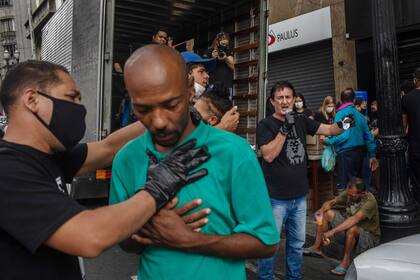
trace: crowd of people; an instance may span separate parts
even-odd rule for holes
[[[240,116],[236,106],[233,106],[232,100],[233,94],[233,82],[234,60],[233,53],[230,47],[230,38],[228,33],[224,32],[220,32],[215,37],[211,46],[203,57],[191,51],[182,51],[181,53],[187,66],[189,75],[192,79],[194,95],[193,103],[199,100],[204,93],[205,97],[199,103],[196,108],[202,116],[205,116],[204,120],[208,122],[208,113],[216,113],[218,119],[215,125],[215,118],[211,119],[212,124],[222,129],[234,132],[237,128]],[[127,92],[123,81],[117,81],[113,84],[118,84],[117,92],[120,92],[121,98],[121,103],[115,116],[120,127],[124,127],[136,121],[129,96]],[[155,29],[151,38],[151,44],[164,45],[175,48],[172,43],[172,39],[167,28],[160,27]],[[213,102],[220,104],[223,103],[223,108],[219,108],[218,112],[210,111],[204,112],[204,104],[208,104],[209,99],[218,100]],[[115,74],[123,74],[123,71],[119,63],[117,69],[113,69]],[[217,90],[211,90],[216,83]],[[221,111],[223,111],[223,116],[219,116]]]
[[[357,98],[353,88],[345,88],[336,103],[332,96],[325,97],[319,111],[315,113],[308,109],[303,95],[296,93],[291,83],[285,81],[275,83],[266,102],[267,113],[266,118],[257,125],[257,143],[262,155],[262,169],[266,180],[273,212],[279,232],[285,229],[286,241],[286,279],[301,279],[302,255],[318,257],[324,256],[321,248],[330,244],[332,240],[342,245],[344,249],[344,256],[341,262],[329,272],[336,275],[345,275],[353,256],[380,244],[380,230],[378,206],[376,196],[379,187],[378,176],[379,161],[376,157],[376,140],[380,134],[378,122],[378,103],[374,99],[368,107],[368,100]],[[321,138],[324,147],[331,146],[336,155],[336,166],[337,184],[334,192],[335,198],[327,202],[314,214],[317,224],[316,241],[312,246],[305,248],[306,197],[309,187],[307,173],[305,136],[317,134],[327,136]],[[420,84],[420,67],[414,74],[415,89],[402,91],[403,124],[409,140],[408,153],[408,166],[410,173],[410,183],[419,202],[420,155],[418,147],[420,142],[418,125],[420,98],[419,92]],[[273,270],[274,258],[259,260],[258,279],[273,279]],[[331,130],[337,124],[334,133]],[[329,126],[330,130],[324,130]]]
[[[302,255],[323,257],[322,247],[328,246],[333,240],[344,245],[344,258],[330,273],[343,276],[349,267],[353,253],[360,253],[379,244],[380,236],[378,205],[371,187],[370,174],[378,168],[375,139],[380,133],[378,126],[378,104],[373,100],[368,111],[367,101],[357,100],[353,89],[348,88],[341,91],[339,103],[330,96],[326,96],[319,111],[314,114],[307,106],[304,96],[296,91],[292,83],[285,81],[276,82],[272,87],[267,102],[267,116],[257,124],[256,141],[262,156],[261,164],[247,141],[232,133],[238,127],[239,115],[232,101],[234,59],[229,47],[229,35],[223,32],[217,35],[205,58],[191,51],[180,52],[173,48],[168,31],[160,28],[152,37],[152,43],[134,51],[119,71],[124,74],[124,97],[119,114],[122,128],[99,142],[80,144],[86,129],[86,109],[81,103],[81,92],[66,68],[50,62],[29,60],[16,65],[7,73],[0,90],[0,99],[8,118],[8,129],[0,141],[0,232],[0,269],[3,279],[83,279],[77,256],[93,258],[118,243],[126,252],[141,254],[138,269],[139,279],[196,279],[245,279],[245,259],[258,258],[258,280],[273,279],[274,257],[283,227],[286,235],[286,279],[301,279]],[[337,155],[337,196],[323,204],[315,214],[317,225],[316,240],[312,246],[304,248],[307,216],[307,195],[309,188],[306,146],[306,135],[322,135],[324,145],[333,147]],[[87,209],[72,199],[66,186],[73,178],[112,164],[112,174],[108,206],[95,209]],[[408,128],[409,149],[408,153],[412,182],[419,199],[420,141],[419,135],[420,67],[413,76],[416,89],[404,95],[402,102],[404,126]],[[136,120],[131,124],[130,115]]]

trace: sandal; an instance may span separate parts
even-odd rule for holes
[[[332,270],[330,272],[331,274],[339,276],[345,276],[347,272],[348,269],[343,267],[337,266]]]
[[[308,247],[309,248],[303,248],[303,255],[308,256],[321,258],[325,256],[321,253],[319,253]]]

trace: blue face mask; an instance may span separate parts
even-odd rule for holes
[[[59,99],[53,97],[42,92],[38,91],[39,94],[49,99],[53,102],[53,110],[50,125],[40,118],[38,114],[33,113],[38,120],[51,132],[66,149],[68,149],[78,144],[83,137],[86,129],[85,117],[87,112],[85,107],[82,105]]]

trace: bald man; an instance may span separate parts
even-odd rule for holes
[[[167,154],[190,139],[197,139],[197,145],[206,145],[211,158],[202,166],[208,170],[208,175],[204,178],[188,185],[179,192],[178,196],[180,203],[198,198],[202,200],[201,208],[211,209],[207,224],[198,230],[192,230],[172,211],[162,210],[135,236],[125,241],[121,246],[128,252],[142,253],[138,269],[138,278],[143,280],[176,279],[226,279],[233,280],[246,278],[245,267],[245,259],[267,257],[274,254],[279,237],[271,210],[265,182],[258,162],[247,141],[233,134],[215,128],[202,122],[194,124],[190,117],[189,102],[192,96],[187,87],[187,74],[186,67],[179,53],[166,46],[148,45],[136,51],[128,60],[125,67],[125,82],[133,103],[134,113],[147,129],[144,135],[130,142],[118,153],[113,163],[113,174],[110,193],[110,204],[118,203],[128,199],[141,189],[141,185],[147,181],[147,173],[149,162],[158,162],[165,159]]]
[[[205,170],[189,173],[208,158],[205,148],[193,148],[195,142],[190,142],[176,150],[164,160],[150,167],[148,181],[144,183],[142,190],[123,203],[109,207],[103,207],[92,210],[86,209],[71,198],[65,185],[72,182],[74,176],[81,175],[109,165],[117,151],[128,141],[145,131],[140,123],[133,124],[110,135],[105,140],[87,144],[78,144],[84,134],[86,109],[81,103],[81,94],[79,88],[64,67],[45,61],[27,61],[17,65],[9,71],[2,83],[0,93],[0,99],[8,116],[9,124],[6,135],[0,142],[0,279],[67,280],[76,280],[82,278],[77,256],[94,257],[138,231],[156,212],[166,204],[182,186],[205,175]]]

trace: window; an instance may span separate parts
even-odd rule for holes
[[[16,45],[14,44],[10,44],[12,45],[3,45],[4,50],[7,50],[9,53],[11,58],[12,56],[13,58],[16,49]]]
[[[0,32],[5,32],[16,31],[15,26],[15,20],[12,18],[8,18],[10,19],[4,19],[0,21]]]
[[[0,0],[0,7],[8,6],[12,6],[13,4],[13,0]]]

